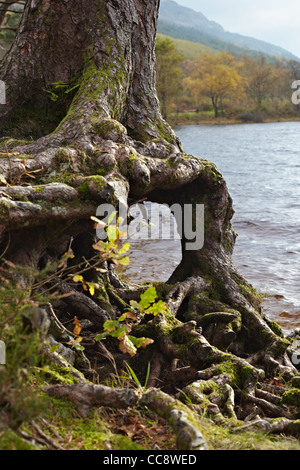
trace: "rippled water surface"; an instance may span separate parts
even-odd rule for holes
[[[279,323],[286,332],[300,327],[300,236],[300,123],[296,122],[286,123],[245,124],[218,126],[179,126],[174,129],[182,142],[185,152],[214,162],[225,178],[234,203],[235,214],[233,220],[233,225],[238,235],[234,253],[234,262],[244,276],[260,291],[269,293],[269,297],[265,304],[265,309],[270,317]],[[180,260],[180,241],[161,240],[145,241],[132,243],[131,264],[127,274],[136,281],[151,280],[166,280]]]

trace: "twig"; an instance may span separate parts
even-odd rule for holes
[[[66,328],[64,326],[60,321],[56,315],[53,309],[51,304],[49,303],[47,304],[52,315],[55,320],[63,331],[64,331],[73,337],[75,337],[74,333],[69,330]]]
[[[58,444],[52,439],[43,432],[37,424],[33,421],[32,420],[32,425],[34,428],[43,439],[50,445],[54,448],[58,450],[66,450]]]
[[[8,232],[8,241],[6,246],[3,252],[1,253],[0,258],[0,259],[4,257],[8,249],[10,244],[11,238],[10,232]]]

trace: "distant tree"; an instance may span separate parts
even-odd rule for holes
[[[293,81],[291,74],[291,71],[289,67],[289,63],[282,63],[278,61],[273,64],[272,76],[273,80],[269,92],[270,99],[278,106],[281,106],[285,104],[291,106],[291,85]]]
[[[236,99],[243,95],[243,80],[238,71],[235,63],[234,56],[225,52],[223,52],[217,55],[211,55],[205,54],[198,60],[194,62],[194,71],[186,81],[187,86],[196,101],[199,101],[201,97],[208,97],[210,100],[214,110],[215,117],[219,117],[219,112],[225,99],[230,97]]]
[[[184,75],[183,70],[180,66],[184,60],[184,56],[178,52],[176,46],[172,40],[168,38],[160,38],[158,37],[156,41],[156,58],[157,62],[156,69],[156,86],[161,108],[162,114],[165,119],[167,119],[169,113],[175,97],[182,91]]]
[[[287,67],[290,72],[291,78],[293,80],[299,80],[300,78],[300,62],[293,60],[288,62]]]
[[[247,80],[246,91],[247,95],[253,100],[256,105],[261,106],[263,102],[267,100],[271,96],[272,92],[273,85],[275,81],[276,76],[274,66],[273,64],[267,62],[265,57],[256,58],[256,59],[246,56],[245,55],[243,62],[243,73]]]

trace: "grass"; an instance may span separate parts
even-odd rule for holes
[[[183,54],[186,59],[190,60],[194,60],[200,57],[201,55],[206,54],[215,55],[220,52],[210,47],[203,44],[197,43],[192,42],[187,40],[177,39],[160,33],[156,36],[162,39],[168,38],[172,40],[172,41],[176,46],[177,51],[182,54]]]
[[[284,450],[300,450],[300,442],[297,438],[281,435],[269,435],[261,431],[250,431],[232,432],[229,428],[225,428],[221,426],[217,426],[204,417],[202,425],[206,432],[206,436],[208,437],[207,441],[211,449],[220,451],[229,450],[239,451],[244,450],[263,450],[267,451]]]
[[[23,423],[18,429],[13,429],[7,426],[0,420],[0,450],[45,450],[54,448],[52,443],[66,450],[130,450],[135,451],[148,450],[176,450],[175,436],[163,419],[145,409],[135,409],[119,410],[101,407],[93,410],[89,418],[81,418],[78,414],[75,406],[68,401],[45,396],[39,397],[46,405],[38,418],[36,417],[33,424],[29,422]],[[206,417],[201,417],[202,426],[205,430],[205,438],[211,450],[268,450],[300,450],[300,440],[282,435],[269,435],[260,431],[252,431],[232,432],[229,427],[218,426]],[[36,429],[42,430],[43,436]]]
[[[79,416],[75,406],[66,400],[58,399],[46,395],[42,396],[36,389],[37,396],[47,405],[32,422],[28,421],[23,423],[17,428],[12,428],[6,424],[0,418],[0,450],[44,450],[61,448],[67,450],[135,450],[133,451],[160,449],[175,449],[175,438],[168,425],[160,418],[146,410],[142,411],[133,409],[123,410],[116,410],[102,407],[92,410],[90,417],[84,418]]]

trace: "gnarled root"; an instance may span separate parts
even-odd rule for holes
[[[52,396],[65,397],[75,403],[81,415],[88,416],[91,407],[98,406],[104,406],[116,408],[127,408],[134,407],[138,405],[145,406],[159,415],[165,418],[170,425],[174,428],[177,435],[177,448],[181,450],[208,450],[208,446],[203,437],[200,424],[187,407],[177,400],[164,393],[157,389],[152,388],[143,393],[130,389],[118,389],[111,388],[101,385],[96,385],[88,384],[61,385],[49,386],[44,388],[45,392]]]

